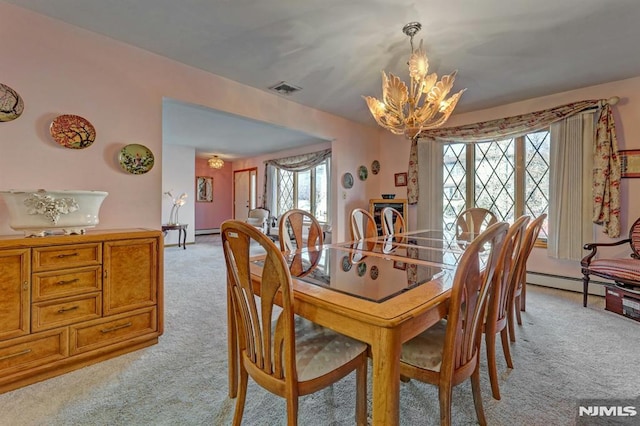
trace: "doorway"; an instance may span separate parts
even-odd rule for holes
[[[251,168],[249,169],[238,170],[234,171],[234,219],[239,220],[247,219],[249,210],[257,207],[257,168]]]

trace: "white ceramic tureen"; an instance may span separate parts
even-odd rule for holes
[[[24,231],[25,236],[43,236],[49,232],[62,230],[64,234],[84,234],[86,228],[95,227],[99,222],[98,216],[100,207],[108,192],[83,190],[39,190],[18,190],[0,191],[0,196],[7,206],[10,218],[9,225],[14,230]]]

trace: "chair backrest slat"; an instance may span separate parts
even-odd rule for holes
[[[487,209],[483,208],[472,208],[465,210],[458,215],[456,222],[456,239],[461,240],[470,241],[483,231],[498,221],[494,213]]]
[[[323,245],[323,235],[322,228],[317,219],[309,212],[299,209],[291,209],[281,216],[279,227],[279,233],[280,249],[291,251],[306,247],[319,247]]]
[[[350,214],[351,224],[351,239],[356,240],[374,237],[378,236],[377,226],[376,225],[375,220],[369,211],[361,208],[354,208]]]

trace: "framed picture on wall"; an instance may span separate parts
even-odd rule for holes
[[[197,176],[196,179],[196,202],[213,202],[213,177],[205,176]]]
[[[621,178],[640,178],[640,150],[620,150],[619,153],[621,169]]]
[[[407,186],[407,173],[395,173],[394,176],[395,185],[396,187],[403,186]]]

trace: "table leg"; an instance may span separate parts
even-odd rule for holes
[[[228,339],[228,366],[229,398],[236,398],[238,390],[238,376],[239,372],[238,367],[238,353],[236,329],[235,322],[235,318],[232,305],[232,299],[227,286],[227,307]]]
[[[401,345],[399,330],[383,328],[378,332],[379,336],[371,344],[371,352],[373,368],[373,374],[372,419],[373,425],[381,425],[386,426],[399,424],[399,401],[400,379],[400,368],[399,368]]]
[[[181,230],[182,234],[183,232],[183,237],[182,246],[185,251],[186,249],[186,241],[187,233],[186,228],[182,229]]]

